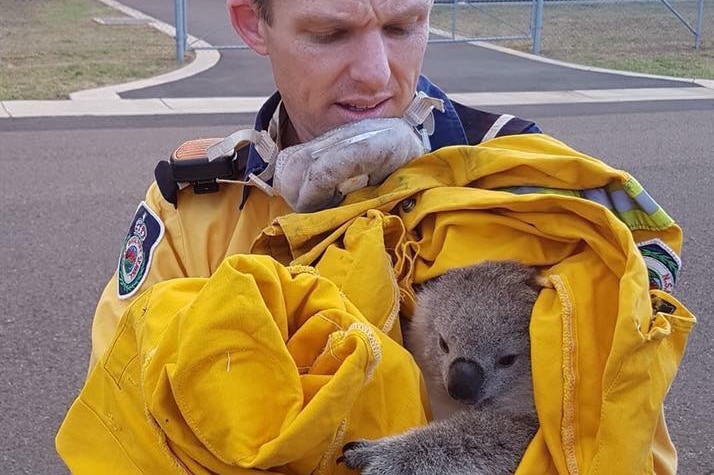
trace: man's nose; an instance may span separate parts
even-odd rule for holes
[[[391,70],[389,62],[389,51],[386,42],[386,40],[381,32],[374,31],[365,34],[360,41],[355,44],[354,58],[350,68],[350,73],[351,79],[365,86],[369,89],[375,91],[384,89],[389,82],[391,75]]]

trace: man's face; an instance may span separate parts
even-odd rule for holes
[[[277,85],[297,137],[291,138],[304,142],[345,123],[368,118],[401,116],[413,97],[420,72],[428,37],[428,23],[431,0],[272,0],[273,21],[271,26],[261,22],[261,28]]]

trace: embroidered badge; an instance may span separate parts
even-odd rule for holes
[[[659,239],[648,240],[637,244],[647,266],[650,285],[650,289],[657,289],[671,293],[675,286],[679,271],[681,267],[681,261],[678,255],[662,241]]]
[[[118,277],[118,298],[123,299],[128,298],[134,294],[145,280],[151,264],[152,253],[164,235],[164,225],[156,214],[142,200],[131,223],[129,231],[125,239],[119,259],[117,271]]]

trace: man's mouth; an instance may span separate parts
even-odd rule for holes
[[[367,106],[352,104],[340,104],[341,106],[346,108],[350,110],[359,111],[366,111],[374,109],[376,105]]]
[[[345,101],[336,103],[337,106],[344,111],[343,113],[347,115],[349,120],[353,120],[361,118],[374,118],[383,116],[389,99],[385,99],[372,101]]]

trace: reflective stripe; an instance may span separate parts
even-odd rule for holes
[[[503,114],[495,121],[489,129],[484,135],[481,142],[495,138],[500,131],[510,120],[514,118],[514,116],[507,114]]]
[[[635,201],[622,189],[616,190],[611,190],[610,197],[613,203],[615,209],[618,213],[622,213],[636,209],[637,209],[637,205]]]
[[[607,192],[604,188],[597,188],[591,189],[584,190],[583,194],[586,199],[590,200],[602,205],[608,209],[613,210],[613,205]]]
[[[647,191],[642,190],[642,192],[635,196],[634,199],[640,206],[643,210],[649,214],[653,214],[661,208],[659,206]]]
[[[627,189],[610,190],[610,196],[613,200],[616,209],[620,212],[624,212],[639,208],[649,215],[652,215],[661,209],[652,197],[638,184],[632,185]]]
[[[582,197],[582,192],[578,190],[572,190],[533,186],[514,186],[512,187],[498,188],[494,190],[506,191],[511,193],[520,195],[527,194],[552,194],[564,196],[578,197]]]

